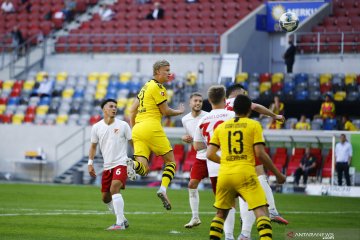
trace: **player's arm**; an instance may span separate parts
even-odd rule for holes
[[[277,182],[281,184],[285,182],[286,178],[274,165],[268,154],[265,151],[264,145],[261,143],[259,143],[254,145],[254,150],[255,154],[264,165],[267,169],[273,172],[277,179]]]
[[[219,148],[219,146],[210,143],[208,147],[207,148],[207,153],[206,155],[208,159],[216,163],[219,163],[220,165],[220,157],[216,154]]]
[[[96,153],[97,143],[91,143],[89,151],[89,155],[88,170],[90,176],[92,177],[96,177],[96,173],[94,168],[93,165],[93,161],[95,157]]]
[[[206,144],[203,142],[194,141],[193,144],[194,149],[197,151],[199,151],[207,148]]]
[[[135,124],[135,119],[138,112],[139,102],[139,100],[140,99],[136,98],[133,103],[131,107],[130,108],[130,127],[132,128]]]
[[[180,114],[184,113],[185,108],[183,103],[180,104],[178,109],[173,109],[168,106],[167,101],[161,102],[158,106],[163,116],[173,116],[182,115]]]
[[[278,115],[273,112],[267,108],[262,105],[254,103],[252,103],[251,109],[261,114],[268,116],[280,121],[284,122],[285,120],[284,116],[282,115]]]
[[[182,139],[183,142],[188,143],[192,143],[193,139],[190,135],[186,134],[187,135],[183,135],[181,139]]]

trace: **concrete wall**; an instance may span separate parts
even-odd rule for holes
[[[61,54],[47,56],[45,63],[45,71],[56,72],[65,71],[71,73],[79,73],[102,72],[119,73],[129,71],[134,73],[138,72],[152,77],[152,66],[155,61],[165,59],[169,61],[171,65],[171,71],[178,75],[183,75],[190,71],[198,72],[199,67],[202,63],[204,67],[204,79],[207,82],[212,81],[216,81],[219,68],[219,54],[98,54],[94,55],[88,54],[73,54],[69,55]],[[203,80],[199,76],[199,81]]]
[[[237,24],[230,29],[221,36],[221,53],[239,53],[242,59],[242,67],[241,71],[248,72],[264,72],[268,71],[269,67],[270,58],[269,43],[269,34],[266,32],[256,31],[256,14],[266,14],[266,9],[264,5],[261,5],[254,11],[243,19]]]

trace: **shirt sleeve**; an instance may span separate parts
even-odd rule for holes
[[[196,142],[205,142],[203,137],[201,133],[200,124],[198,124],[195,129],[195,132],[193,137],[193,141]]]
[[[98,143],[98,141],[97,130],[96,125],[94,125],[91,130],[91,143]]]
[[[155,83],[152,88],[151,94],[154,99],[156,104],[159,105],[164,102],[167,101],[167,93],[165,87],[164,88],[161,84]]]
[[[216,128],[211,139],[209,144],[215,145],[219,147],[220,147],[219,134],[220,128],[218,128],[220,127]]]
[[[254,144],[261,143],[265,143],[265,140],[263,135],[263,131],[261,126],[259,122],[255,122],[254,135]]]

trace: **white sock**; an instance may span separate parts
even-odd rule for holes
[[[277,214],[278,214],[278,212],[275,205],[275,201],[274,199],[272,190],[269,184],[265,175],[261,175],[259,176],[258,177],[259,181],[261,185],[265,192],[266,196],[267,202],[269,205],[269,211],[271,211]]]
[[[119,193],[117,194],[112,195],[114,209],[116,217],[116,224],[119,225],[123,223],[125,219],[124,214],[124,202],[121,194]]]
[[[240,196],[239,199],[240,215],[242,220],[242,224],[241,235],[242,233],[245,237],[249,237],[250,239],[252,227],[255,222],[256,218],[254,212],[248,210],[248,205]]]
[[[224,223],[224,228],[225,238],[228,239],[234,239],[233,232],[234,232],[235,216],[235,212],[236,212],[235,208],[231,208],[229,211],[228,215]]]
[[[189,201],[192,212],[192,218],[199,218],[199,210],[198,212],[199,206],[199,196],[198,189],[190,189],[189,187]]]
[[[163,186],[160,186],[160,190],[161,192],[165,192],[166,193],[167,188]]]
[[[113,201],[108,202],[110,203],[104,203],[107,205],[108,209],[111,213],[115,214],[115,213],[113,205]]]

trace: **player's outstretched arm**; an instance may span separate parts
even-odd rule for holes
[[[282,122],[284,122],[285,121],[285,117],[282,115],[278,115],[273,112],[269,109],[260,104],[252,103],[252,109],[260,114],[262,114],[273,118]]]
[[[169,107],[166,101],[164,101],[164,102],[159,105],[158,105],[161,112],[163,116],[175,116],[183,114],[185,110],[184,104],[182,103],[181,102],[178,108],[179,109],[173,109]]]
[[[93,161],[95,157],[96,151],[97,143],[91,143],[89,151],[89,156],[88,171],[90,176],[92,177],[96,177],[96,173],[94,168],[93,166],[93,162],[89,162],[92,161]]]
[[[265,152],[264,145],[262,144],[256,144],[254,147],[255,154],[260,160],[268,170],[272,171],[276,177],[278,183],[282,184],[285,182],[286,178],[274,165],[268,154]]]
[[[131,107],[130,108],[130,127],[132,128],[135,124],[135,120],[138,110],[137,110],[139,106],[139,102],[138,98],[136,98],[133,103]]]
[[[207,153],[206,155],[208,159],[212,161],[220,164],[220,157],[216,154],[219,148],[219,147],[212,144],[210,144],[207,148]]]

